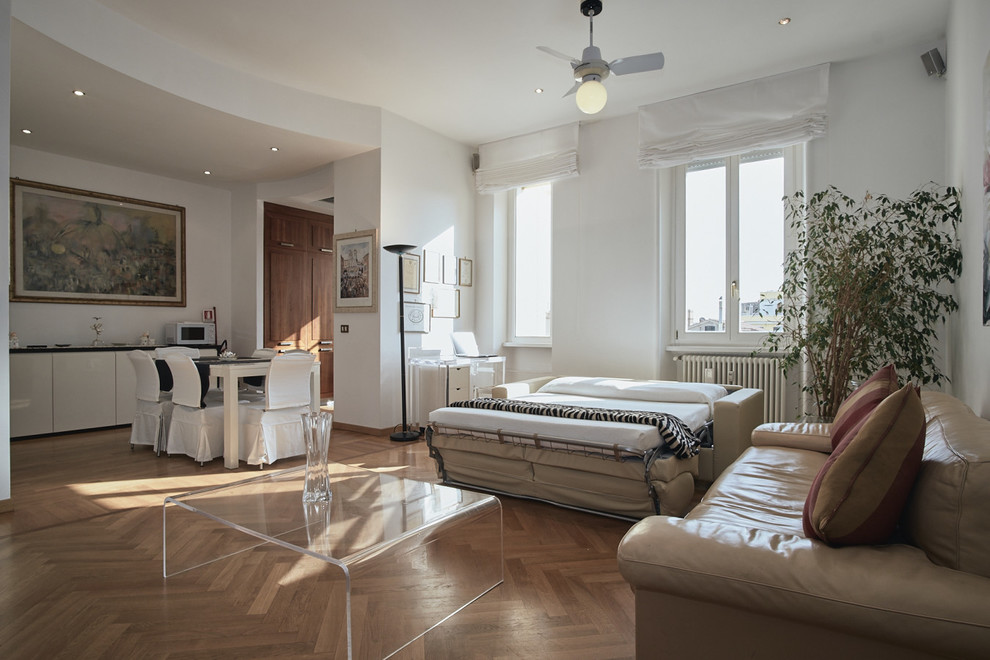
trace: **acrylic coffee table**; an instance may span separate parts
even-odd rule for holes
[[[389,657],[501,583],[503,578],[501,505],[496,497],[331,462],[332,502],[304,505],[301,498],[305,467],[270,472],[255,478],[166,498],[163,507],[163,570],[165,578],[252,550],[237,567],[239,576],[260,582],[250,608],[257,613],[280,597],[306,613],[299,620],[320,621],[313,633],[315,652],[343,658]]]

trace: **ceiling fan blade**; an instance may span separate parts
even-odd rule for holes
[[[555,57],[568,61],[574,66],[581,63],[578,59],[560,52],[548,47],[542,46],[537,46],[537,49]]]
[[[583,83],[579,81],[574,84],[570,90],[563,95],[563,97],[566,97],[573,94],[577,92],[578,89],[581,85]]]
[[[611,72],[616,75],[620,75],[657,70],[662,69],[664,65],[664,56],[662,52],[648,54],[617,59],[608,65]]]

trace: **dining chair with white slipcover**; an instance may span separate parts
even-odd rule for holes
[[[158,369],[149,351],[134,350],[127,353],[136,374],[135,392],[136,396],[136,409],[131,431],[130,442],[132,450],[135,445],[152,445],[156,454],[160,454],[165,447],[173,406],[170,393],[162,392]]]
[[[264,390],[265,376],[248,376],[241,379],[242,383],[241,391],[250,394],[263,395]],[[273,359],[278,353],[275,348],[259,348],[254,350],[251,356],[253,358]]]
[[[311,409],[311,373],[316,357],[308,352],[279,354],[272,359],[266,375],[265,396],[263,401],[241,404],[239,414],[241,425],[239,436],[240,442],[240,459],[251,465],[265,466],[279,459],[306,454],[300,415]]]
[[[171,372],[173,380],[172,400],[173,408],[166,447],[167,454],[185,454],[202,464],[223,455],[224,443],[224,413],[222,400],[206,397],[204,388],[208,387],[192,359],[189,355],[169,354],[165,359]]]

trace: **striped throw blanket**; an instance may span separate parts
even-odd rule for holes
[[[558,404],[529,402],[509,399],[480,398],[470,400],[451,402],[449,406],[491,410],[540,415],[562,418],[615,422],[651,425],[657,428],[662,442],[679,458],[688,458],[698,454],[701,441],[679,418],[665,413],[641,411],[629,411]]]

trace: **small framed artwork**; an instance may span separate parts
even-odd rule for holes
[[[458,285],[469,287],[473,285],[473,260],[465,258],[460,258],[458,261]]]
[[[436,318],[459,318],[460,314],[459,303],[460,293],[459,289],[434,289],[434,303],[432,312],[432,316]]]
[[[441,279],[442,263],[442,255],[434,251],[423,249],[423,281],[429,283],[440,283]]]
[[[403,291],[408,293],[419,294],[421,290],[420,283],[420,255],[411,253],[402,253],[402,273]]]
[[[333,313],[362,312],[377,312],[378,299],[377,295],[378,283],[378,243],[376,230],[364,230],[334,236],[336,287]]]
[[[405,332],[426,333],[430,332],[430,317],[431,319],[430,305],[426,303],[410,302],[404,303],[404,326]]]
[[[31,302],[172,306],[185,307],[185,211],[183,207],[12,178],[11,183],[11,255],[10,300]]]
[[[443,284],[457,285],[457,258],[452,255],[443,255]]]

